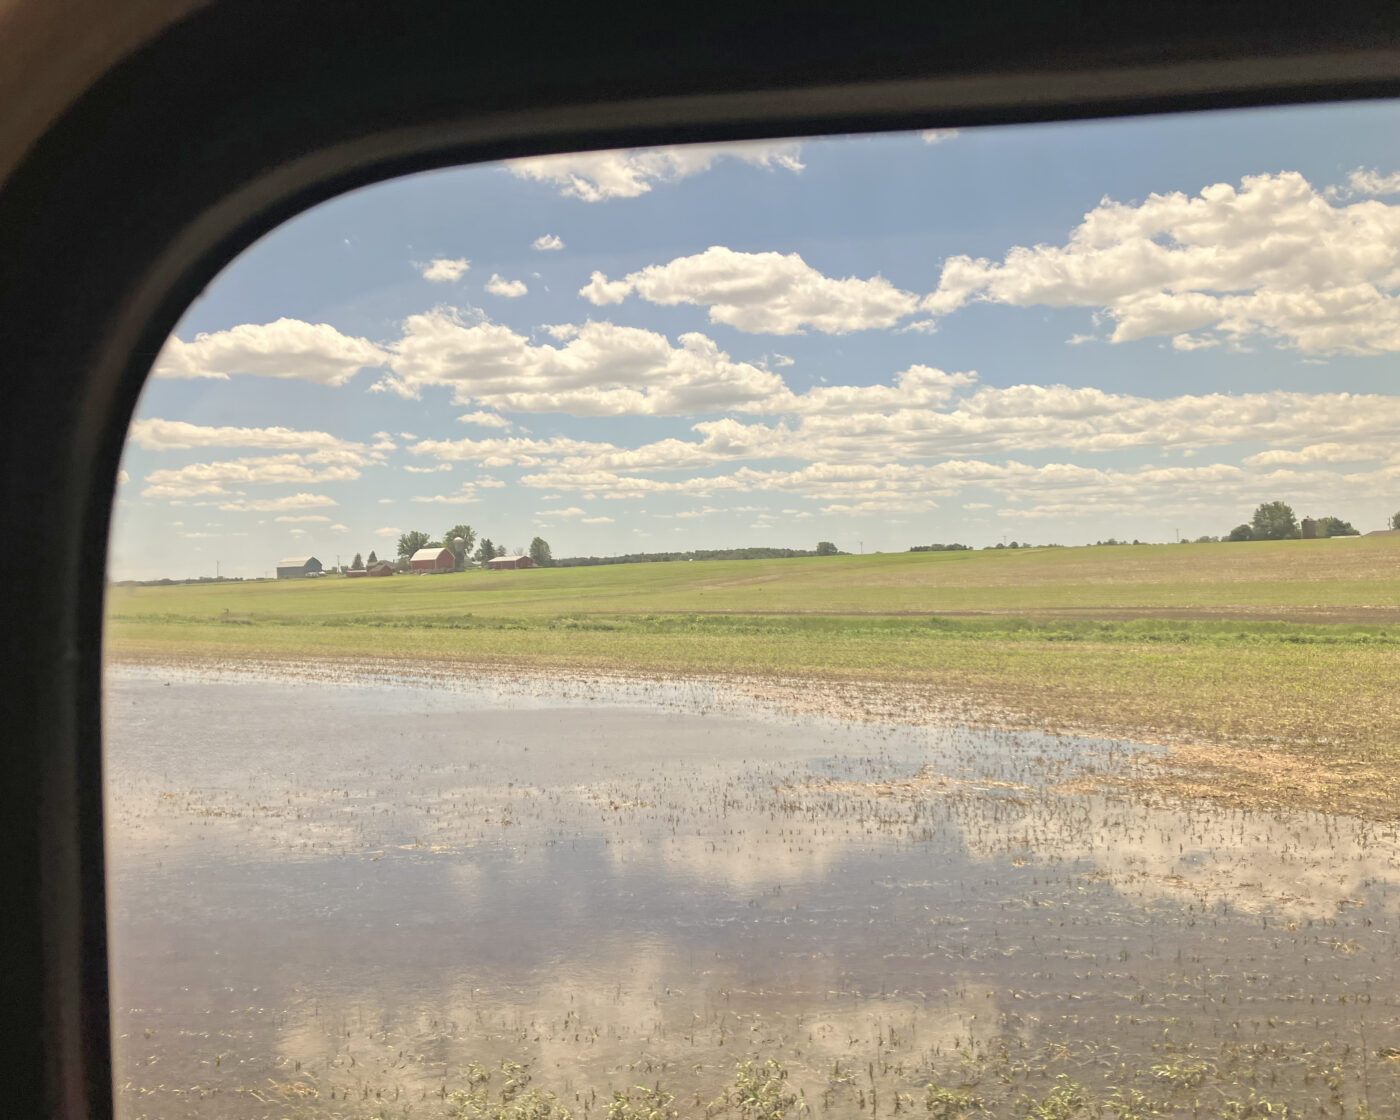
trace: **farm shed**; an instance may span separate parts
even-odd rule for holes
[[[312,572],[319,573],[323,571],[322,563],[315,556],[303,557],[284,558],[278,562],[276,569],[277,579],[304,578]]]
[[[417,549],[412,555],[410,561],[411,567],[414,572],[450,572],[454,570],[455,564],[455,559],[451,550],[445,547]]]
[[[391,562],[383,560],[376,560],[375,562],[368,564],[365,570],[365,575],[373,577],[391,576],[395,574],[395,570],[394,566]]]
[[[487,567],[492,570],[505,570],[526,569],[535,567],[534,561],[528,556],[518,555],[497,557],[487,561]]]

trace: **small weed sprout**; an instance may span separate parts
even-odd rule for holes
[[[1208,1064],[1199,1062],[1173,1061],[1156,1065],[1151,1068],[1151,1073],[1156,1080],[1167,1085],[1173,1090],[1197,1089],[1201,1086],[1212,1071]]]
[[[468,1072],[469,1089],[456,1091],[448,1096],[448,1116],[458,1120],[573,1120],[572,1114],[553,1093],[527,1088],[530,1076],[525,1065],[506,1061],[501,1063],[502,1082],[499,1092],[494,1100],[487,1087],[492,1075],[489,1070],[477,1063],[471,1063]]]
[[[1293,1115],[1285,1104],[1270,1101],[1259,1097],[1252,1091],[1244,1101],[1236,1100],[1226,1102],[1220,1113],[1221,1120],[1288,1120]]]
[[[1034,1120],[1075,1120],[1087,1114],[1093,1103],[1087,1088],[1063,1074],[1056,1077],[1056,1085],[1045,1097],[1037,1101],[1022,1098],[1026,1108],[1026,1115]]]
[[[674,1120],[678,1115],[678,1111],[671,1107],[674,1098],[672,1094],[658,1085],[652,1088],[637,1085],[628,1091],[614,1090],[613,1099],[608,1106],[608,1120]]]
[[[784,1067],[773,1058],[760,1065],[751,1061],[738,1065],[734,1087],[728,1089],[708,1107],[710,1111],[735,1109],[746,1120],[783,1120],[788,1111],[797,1101],[797,1095],[787,1090],[787,1073]]]
[[[1148,1118],[1167,1114],[1157,1104],[1138,1090],[1130,1088],[1120,1088],[1115,1090],[1114,1095],[1103,1102],[1110,1115],[1119,1120],[1144,1120]]]
[[[929,1087],[925,1102],[928,1111],[933,1120],[965,1120],[974,1113],[985,1112],[985,1101],[969,1089],[952,1089],[932,1083]]]

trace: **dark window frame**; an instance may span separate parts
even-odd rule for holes
[[[1051,0],[962,7],[911,19],[909,7],[863,5],[859,16],[807,7],[767,6],[740,20],[688,10],[531,10],[518,6],[249,1],[203,7],[103,74],[24,156],[0,190],[0,324],[4,324],[1,501],[9,533],[0,556],[0,642],[4,642],[4,908],[11,963],[5,987],[7,1103],[16,1115],[102,1116],[111,1114],[100,751],[101,640],[106,540],[114,482],[128,422],[151,362],[176,320],[218,270],[253,240],[309,206],[355,187],[431,167],[554,151],[692,141],[1032,121],[1400,94],[1400,11],[1391,5],[1273,3],[1117,5]]]

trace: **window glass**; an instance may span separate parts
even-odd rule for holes
[[[768,1117],[818,1115],[1368,1117],[1400,1110],[1400,980],[1394,967],[1400,876],[1395,746],[1400,740],[1400,107],[1363,103],[1096,122],[595,152],[433,172],[361,190],[307,212],[248,249],[189,310],[158,358],[128,440],[112,534],[106,641],[106,764],[116,1098],[121,1117]]]

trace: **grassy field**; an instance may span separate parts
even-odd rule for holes
[[[954,699],[967,711],[998,711],[1009,723],[1211,746],[1237,753],[1190,757],[1197,770],[1214,766],[1242,798],[1394,816],[1400,808],[1400,779],[1391,775],[1400,756],[1400,537],[1266,543],[1106,547],[649,564],[381,579],[296,581],[112,589],[108,602],[107,652],[115,661],[422,660],[472,671],[579,671],[798,678],[915,690],[941,711]]]

